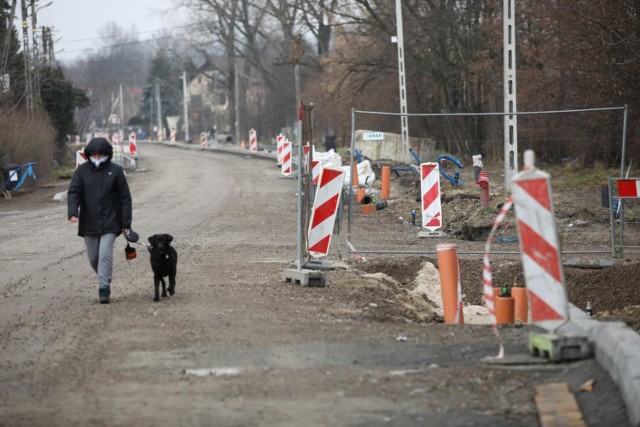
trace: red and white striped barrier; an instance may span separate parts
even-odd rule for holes
[[[176,141],[176,131],[175,129],[171,129],[170,134],[170,141],[171,143],[175,143]]]
[[[285,140],[284,136],[282,134],[278,134],[276,138],[277,152],[277,164],[280,165],[282,164],[282,151],[283,147],[282,145]]]
[[[514,201],[525,278],[533,323],[547,330],[555,330],[568,320],[569,312],[561,256],[561,250],[556,225],[549,174],[534,167],[534,152],[528,149],[524,154],[525,169],[513,178],[512,193]]]
[[[84,150],[77,150],[76,153],[76,169],[82,164],[86,162],[87,162],[87,158],[83,151]]]
[[[206,132],[201,132],[200,137],[200,143],[203,148],[207,148],[209,146],[207,140],[207,136]]]
[[[617,182],[618,193],[618,197],[623,198],[640,198],[640,179],[619,179]]]
[[[132,157],[137,157],[137,138],[135,133],[131,133],[129,136],[129,152]]]
[[[164,141],[164,132],[162,130],[158,130],[157,133],[157,140],[161,142]]]
[[[308,235],[309,254],[315,258],[326,256],[328,254],[339,202],[341,192],[345,177],[345,171],[328,168],[324,168],[321,173],[311,213]]]
[[[440,176],[438,163],[424,163],[420,165],[421,177],[422,211],[422,227],[432,231],[439,229],[442,225],[442,216],[440,194]]]
[[[320,161],[321,160],[312,160],[312,180],[313,184],[318,184],[318,180],[322,169],[322,165]]]
[[[255,153],[257,152],[257,134],[255,129],[250,129],[249,134],[249,140],[250,152]]]
[[[282,153],[282,161],[281,172],[283,176],[288,177],[292,172],[292,145],[290,141],[286,141],[281,145],[283,146]]]
[[[303,158],[302,162],[303,166],[303,170],[302,168],[304,174],[308,174],[309,172],[309,162],[311,150],[311,146],[308,142],[307,144],[303,146]]]

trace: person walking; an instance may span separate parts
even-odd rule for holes
[[[99,287],[99,303],[104,304],[109,303],[113,266],[113,251],[116,237],[122,233],[127,236],[131,228],[132,214],[132,199],[126,178],[122,167],[112,162],[113,148],[105,138],[92,138],[84,149],[84,153],[88,161],[77,168],[71,180],[68,192],[68,220],[72,223],[78,223],[78,235],[84,238],[90,264],[97,275]]]

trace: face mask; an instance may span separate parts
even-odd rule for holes
[[[96,168],[100,166],[99,165],[105,162],[108,158],[109,157],[103,157],[99,159],[90,158],[91,162],[95,165]]]

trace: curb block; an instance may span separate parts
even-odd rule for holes
[[[559,329],[564,332],[584,336],[594,345],[596,360],[609,374],[619,388],[623,399],[626,405],[629,419],[633,426],[640,426],[640,336],[623,322],[601,322],[593,319],[575,306],[570,305],[570,321]]]

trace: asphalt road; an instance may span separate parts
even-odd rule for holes
[[[123,238],[117,240],[111,305],[97,304],[97,283],[87,261],[83,242],[66,219],[66,206],[55,202],[37,209],[23,209],[17,203],[0,210],[0,426],[67,426],[74,425],[143,426],[210,425],[223,426],[535,426],[540,425],[534,400],[536,384],[566,382],[575,394],[588,426],[630,425],[617,387],[593,359],[557,365],[525,363],[495,367],[481,362],[498,351],[493,331],[485,326],[458,326],[374,320],[354,299],[377,289],[359,287],[359,279],[348,270],[328,271],[326,288],[308,288],[282,281],[282,273],[296,257],[296,180],[281,179],[273,161],[226,154],[139,144],[140,171],[128,174],[134,200],[134,228],[144,240],[153,233],[171,233],[179,256],[177,294],[154,304],[151,272],[145,247],[138,246],[138,258],[129,263],[125,259]],[[508,356],[525,355],[529,327],[503,329],[501,333]],[[579,392],[580,385],[595,379],[591,392]]]

